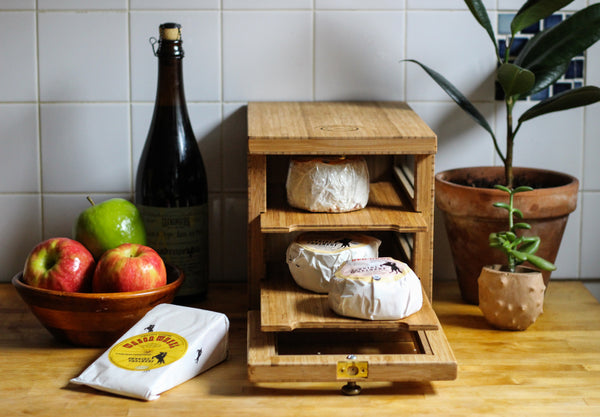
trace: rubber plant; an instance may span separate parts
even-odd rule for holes
[[[522,186],[512,189],[502,185],[495,185],[496,188],[509,194],[509,203],[497,202],[492,205],[507,210],[508,214],[508,221],[509,229],[505,231],[493,233],[489,234],[489,241],[490,247],[500,249],[507,257],[507,268],[509,272],[515,272],[517,266],[526,261],[541,270],[552,271],[557,268],[554,264],[536,255],[535,254],[540,245],[540,236],[517,236],[517,231],[521,229],[531,229],[530,223],[520,222],[515,223],[515,218],[523,219],[523,214],[519,209],[514,207],[514,195],[521,192],[532,191],[534,188],[527,186]]]
[[[485,118],[467,98],[455,86],[439,73],[420,62],[412,59],[405,60],[417,64],[468,114],[491,135],[496,152],[503,162],[506,185],[513,188],[513,175],[514,143],[516,135],[524,122],[549,113],[588,105],[600,101],[600,88],[593,86],[585,86],[561,92],[539,102],[523,113],[517,120],[513,120],[513,107],[517,101],[542,91],[560,78],[566,72],[573,57],[581,54],[600,38],[600,3],[594,4],[578,11],[558,24],[541,31],[528,41],[511,63],[511,50],[516,34],[533,24],[548,17],[574,0],[527,0],[514,16],[511,22],[511,32],[507,40],[506,53],[501,54],[488,14],[481,0],[464,0],[475,20],[484,28],[492,43],[498,63],[496,74],[496,80],[503,89],[506,112],[506,150],[500,149],[499,142],[492,128]]]

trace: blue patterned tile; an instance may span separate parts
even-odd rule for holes
[[[540,22],[538,22],[533,24],[528,27],[524,28],[521,32],[523,34],[530,34],[534,35],[538,33],[540,30]]]
[[[544,28],[546,29],[550,27],[552,27],[559,23],[563,21],[563,16],[558,14],[554,14],[554,15],[548,17],[544,19]]]
[[[553,88],[553,94],[558,94],[558,93],[572,89],[572,84],[567,82],[557,82],[552,86]]]
[[[514,14],[505,14],[503,13],[498,15],[498,34],[505,35],[510,35],[511,33],[511,22],[514,16]]]
[[[534,101],[543,100],[549,97],[550,96],[549,89],[550,88],[547,88],[531,96],[531,100],[536,100]]]
[[[585,55],[582,53],[574,58],[568,68],[565,75],[558,80],[554,85],[524,100],[538,101],[550,97],[554,94],[574,88],[582,87],[584,79]],[[525,45],[527,41],[536,35],[540,30],[555,26],[570,16],[565,13],[556,13],[549,17],[522,30],[515,38],[512,44],[509,57],[509,62],[512,62]],[[504,59],[506,53],[508,37],[511,33],[510,27],[514,14],[500,13],[498,16],[497,34],[498,38],[498,45],[500,57]],[[503,100],[503,92],[500,86],[496,85],[496,100]]]
[[[566,79],[570,79],[583,78],[584,63],[583,59],[573,59],[570,64],[565,76]]]

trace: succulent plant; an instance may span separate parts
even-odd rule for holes
[[[517,230],[522,229],[531,229],[530,224],[523,222],[514,222],[515,217],[522,219],[523,215],[520,209],[514,207],[514,194],[522,192],[530,191],[534,188],[527,186],[522,186],[512,189],[502,185],[495,185],[496,188],[509,194],[509,203],[497,202],[492,205],[507,210],[508,216],[509,230],[500,232],[491,233],[489,236],[489,243],[490,247],[500,249],[507,257],[507,267],[510,272],[515,272],[516,266],[521,264],[526,261],[539,269],[550,271],[555,270],[556,266],[552,263],[534,254],[540,246],[540,240],[539,236],[517,236]]]

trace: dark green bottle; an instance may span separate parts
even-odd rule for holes
[[[160,254],[165,262],[179,267],[184,271],[185,279],[177,297],[187,303],[206,298],[209,266],[208,261],[208,194],[206,173],[202,157],[190,123],[184,91],[182,65],[183,53],[180,24],[164,23],[159,26],[160,38],[154,53],[158,58],[158,84],[153,117],[138,167],[135,191],[135,200],[146,227],[148,244]]]

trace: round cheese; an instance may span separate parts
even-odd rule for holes
[[[290,161],[286,183],[287,199],[291,206],[313,212],[346,212],[361,209],[367,205],[369,194],[369,175],[366,160],[362,157],[334,157],[330,158],[295,158]]]
[[[330,281],[328,301],[333,311],[343,316],[372,320],[394,320],[404,318],[422,309],[423,298],[420,280],[406,264],[389,257],[371,259],[354,259],[343,264],[336,272]]]
[[[299,235],[288,247],[286,254],[287,263],[291,274],[297,284],[304,289],[319,293],[327,293],[329,288],[329,281],[337,269],[345,262],[354,258],[377,257],[381,241],[374,237],[358,234],[338,232],[311,232]]]

